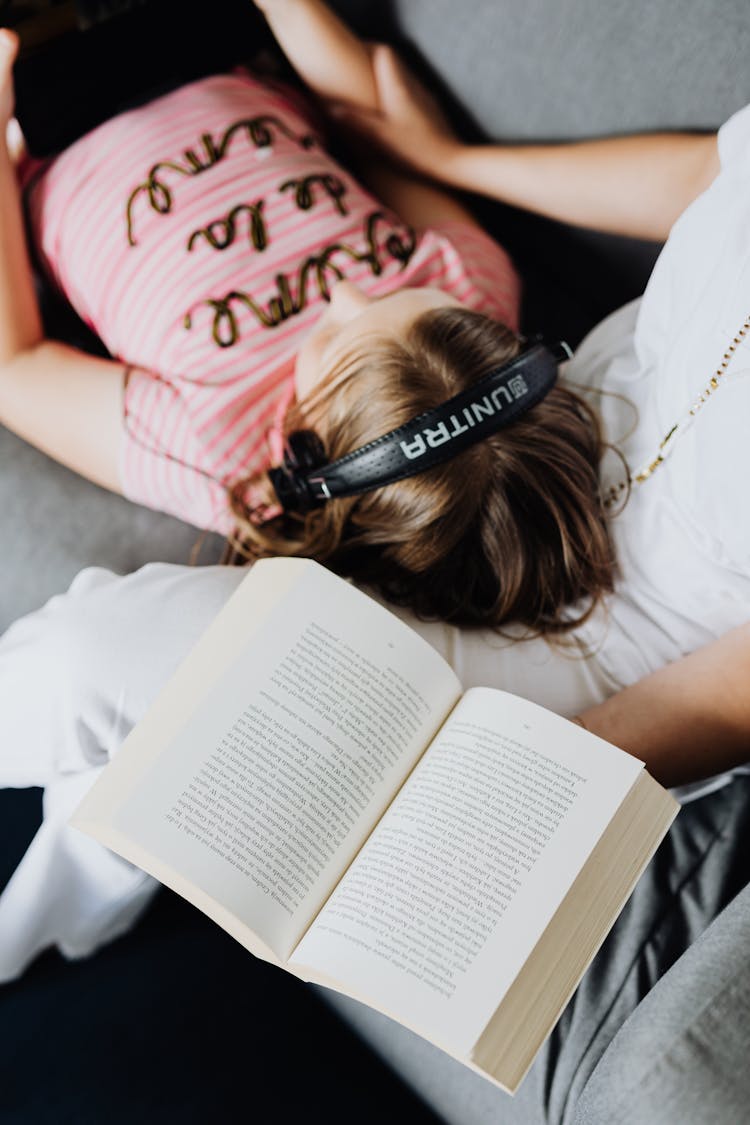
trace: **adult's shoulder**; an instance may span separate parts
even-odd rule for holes
[[[611,377],[610,365],[614,359],[628,355],[632,352],[634,336],[640,313],[642,298],[637,298],[612,312],[590,331],[579,345],[570,361],[564,369],[564,376],[571,384],[588,389],[601,389]]]
[[[719,156],[722,170],[733,167],[742,172],[750,172],[750,105],[747,105],[733,114],[721,127],[718,132],[718,142]]]

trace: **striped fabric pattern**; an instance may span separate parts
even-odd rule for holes
[[[467,304],[516,328],[520,285],[508,256],[490,238],[469,224],[455,223],[415,233],[382,206],[327,153],[314,119],[295,94],[237,71],[200,80],[110,120],[69,147],[31,180],[27,197],[31,235],[40,260],[55,283],[112,354],[129,367],[125,386],[121,478],[126,497],[225,534],[233,525],[225,491],[234,482],[268,467],[279,455],[277,430],[293,395],[294,358],[300,343],[323,311],[330,286],[340,274],[378,297],[405,286],[438,286]]]

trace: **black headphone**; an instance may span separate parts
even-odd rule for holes
[[[570,348],[564,342],[550,348],[538,341],[514,359],[440,405],[417,416],[402,426],[328,464],[322,442],[314,431],[300,430],[289,434],[282,465],[269,470],[269,477],[284,511],[305,512],[331,499],[364,493],[422,472],[452,458],[465,449],[510,424],[541,400],[556,382],[559,364],[572,356]]]

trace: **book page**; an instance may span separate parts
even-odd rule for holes
[[[495,690],[479,688],[466,692],[294,954],[291,962],[334,977],[358,996],[462,1057],[468,1054],[641,769],[641,762],[539,706]]]
[[[164,880],[164,865],[178,874],[177,890],[186,895],[186,879],[199,893],[186,896],[205,909],[201,896],[209,896],[249,928],[282,959],[291,951],[460,693],[460,685],[446,663],[415,634],[376,603],[317,564],[293,559],[257,564],[241,585],[256,583],[262,595],[263,567],[297,564],[298,578],[202,697],[188,719],[151,757],[111,817],[116,832],[136,845],[139,864],[146,853],[159,858],[158,876]],[[217,644],[201,641],[191,656],[211,678],[211,657],[221,655]],[[139,741],[147,740],[150,716],[137,728]],[[244,630],[243,616],[235,614],[233,630]]]

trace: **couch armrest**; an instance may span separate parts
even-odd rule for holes
[[[750,1099],[750,1018],[750,888],[748,884],[660,980],[618,1032],[597,1066],[578,1103],[573,1125],[636,1125],[663,1125],[745,1120]]]

